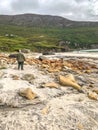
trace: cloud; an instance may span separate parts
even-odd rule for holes
[[[39,9],[39,0],[16,0],[12,2],[11,5],[11,9],[12,7],[13,12],[21,13],[25,13],[29,12],[33,13],[31,12],[36,11],[37,12],[38,7]]]
[[[74,20],[86,20],[86,19],[89,14],[89,10],[88,5],[89,7],[89,1],[87,0],[69,0],[71,1],[67,0],[58,0],[58,1],[54,3],[54,2],[55,1],[51,0],[47,2],[47,5],[46,3],[43,9],[45,9],[41,11],[44,12],[48,13],[46,14],[50,13],[56,15],[62,16],[69,19]],[[43,5],[42,6],[43,8]]]
[[[94,0],[90,1],[90,4],[91,14],[95,16],[98,15],[98,1],[97,0]]]
[[[69,19],[74,20],[85,21],[83,20],[87,21],[89,20],[98,21],[98,17],[97,19],[98,13],[98,0],[56,0],[58,1],[54,0],[0,0],[0,14],[18,14],[27,13],[44,14],[53,15],[62,16]]]
[[[10,7],[11,0],[7,1],[9,0],[0,0],[0,14],[4,14],[11,13],[11,5]]]

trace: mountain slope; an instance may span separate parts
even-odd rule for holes
[[[98,48],[98,22],[79,22],[71,21],[61,17],[56,16],[42,15],[28,14],[25,14],[21,15],[15,15],[11,16],[5,15],[0,15],[0,51],[13,51],[19,49],[25,48],[29,49],[33,51],[38,51],[40,52],[48,50],[63,51],[61,50],[66,51],[70,49],[72,50],[75,49],[81,49]]]
[[[61,27],[59,28],[67,27],[71,27],[86,26],[98,26],[98,22],[82,22],[72,21],[62,17],[56,16],[46,15],[30,14],[21,14],[19,15],[0,15],[0,24],[13,25],[25,26],[40,27]]]

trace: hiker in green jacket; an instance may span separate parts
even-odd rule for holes
[[[25,57],[21,52],[21,50],[19,50],[19,53],[17,55],[18,69],[19,71],[20,67],[22,71],[24,68],[23,67],[25,59]]]

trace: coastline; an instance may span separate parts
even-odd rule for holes
[[[53,55],[44,55],[43,56],[47,57],[48,58],[52,58],[50,59],[55,58],[67,58],[72,57],[83,58],[87,58],[98,59],[98,53],[89,52],[91,53],[87,52],[58,52],[60,53],[56,53]],[[38,55],[37,57],[42,55],[42,54],[41,53],[37,54],[36,52],[36,55]]]

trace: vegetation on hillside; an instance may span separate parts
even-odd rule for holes
[[[25,27],[20,26],[4,25],[0,25],[0,50],[3,51],[15,51],[15,50],[24,48],[29,49],[33,51],[37,51],[48,50],[46,49],[50,50],[54,48],[55,49],[60,49],[63,47],[58,45],[60,41],[65,41],[65,45],[67,40],[68,42],[69,40],[69,44],[68,45],[70,49],[88,48],[89,48],[94,44],[98,44],[98,27],[80,27],[66,28],[62,29],[54,28],[43,28]]]

